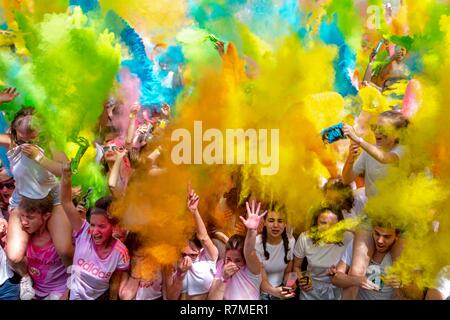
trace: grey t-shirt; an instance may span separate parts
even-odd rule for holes
[[[364,173],[366,195],[369,197],[374,196],[377,192],[375,185],[376,180],[384,177],[387,175],[390,164],[385,164],[381,163],[376,160],[365,151],[363,151],[356,161],[353,166],[353,172],[359,175]],[[396,154],[400,159],[404,152],[404,148],[398,145],[390,151],[395,154]]]

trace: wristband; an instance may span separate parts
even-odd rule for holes
[[[226,280],[223,276],[219,279],[225,284],[228,282],[229,278],[227,279]]]
[[[45,155],[41,152],[39,152],[39,153],[34,159],[37,163],[41,163],[44,156]]]
[[[364,140],[362,137],[358,137],[357,142],[360,146],[363,142]]]

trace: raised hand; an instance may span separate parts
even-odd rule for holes
[[[249,203],[250,202],[246,202],[247,214],[247,219],[246,219],[241,216],[240,217],[241,220],[246,227],[248,229],[257,230],[261,220],[267,212],[267,210],[265,211],[261,214],[259,214],[261,205],[259,202],[256,208],[256,203],[254,199],[252,202],[251,209]]]
[[[219,52],[220,56],[223,56],[225,53],[225,46],[224,42],[221,41],[217,41],[214,45],[217,51]]]
[[[349,147],[348,161],[352,164],[359,155],[360,153],[360,148],[359,144],[356,143],[352,141]]]
[[[0,104],[2,103],[9,102],[15,99],[19,94],[16,90],[15,88],[9,87],[11,88],[7,88],[1,91],[0,92]]]
[[[161,109],[162,114],[166,117],[169,117],[170,115],[171,109],[170,105],[169,105],[166,103],[164,103],[162,108]]]
[[[344,123],[342,129],[345,136],[356,142],[358,141],[359,137],[356,133],[356,132],[353,127],[349,125]]]
[[[191,186],[189,181],[188,184],[188,193],[187,206],[190,212],[195,213],[198,209],[199,200],[199,196],[195,193],[195,191],[191,189]]]

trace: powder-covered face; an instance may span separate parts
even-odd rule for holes
[[[39,136],[39,132],[33,124],[34,119],[31,115],[27,115],[17,120],[15,127],[16,129],[17,140],[21,141],[25,143],[33,143]]]
[[[200,253],[200,251],[201,249],[196,247],[193,242],[189,242],[189,244],[184,247],[181,253],[181,257],[183,258],[186,257],[190,259],[192,263],[193,262],[196,261]]]
[[[272,211],[267,214],[267,216],[265,220],[265,225],[267,232],[271,237],[276,238],[281,237],[281,235],[285,229],[286,227],[285,215],[283,213],[275,212]]]
[[[396,55],[397,53],[396,60],[398,62],[400,62],[404,60],[407,54],[407,50],[404,48],[400,46],[396,45],[395,50]]]
[[[90,219],[89,233],[94,241],[95,245],[99,246],[105,244],[111,239],[113,231],[113,225],[109,221],[105,215],[99,214],[93,214]]]
[[[376,141],[376,145],[382,148],[387,149],[392,149],[396,145],[396,141],[398,138],[398,134],[390,119],[382,116],[379,116],[376,125],[372,126],[371,128],[374,133]]]
[[[120,144],[115,141],[116,140],[113,140],[106,142],[103,147],[104,154],[104,158],[106,162],[114,162],[116,158],[115,150],[116,151],[123,151],[124,149],[124,147]]]
[[[330,228],[330,227],[338,222],[338,218],[337,217],[333,212],[329,211],[325,211],[318,216],[317,221],[317,226],[319,231],[324,231]]]
[[[240,250],[230,249],[231,250],[227,250],[225,254],[225,264],[232,263],[233,263],[240,268],[243,268],[245,265],[245,261]]]

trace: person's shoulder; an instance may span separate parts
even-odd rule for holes
[[[130,259],[127,247],[119,240],[117,239],[115,239],[115,244],[114,242],[113,248],[114,252],[120,256],[125,262],[128,262]]]
[[[291,248],[295,243],[296,241],[294,237],[293,236],[289,236],[288,238],[288,242]]]

